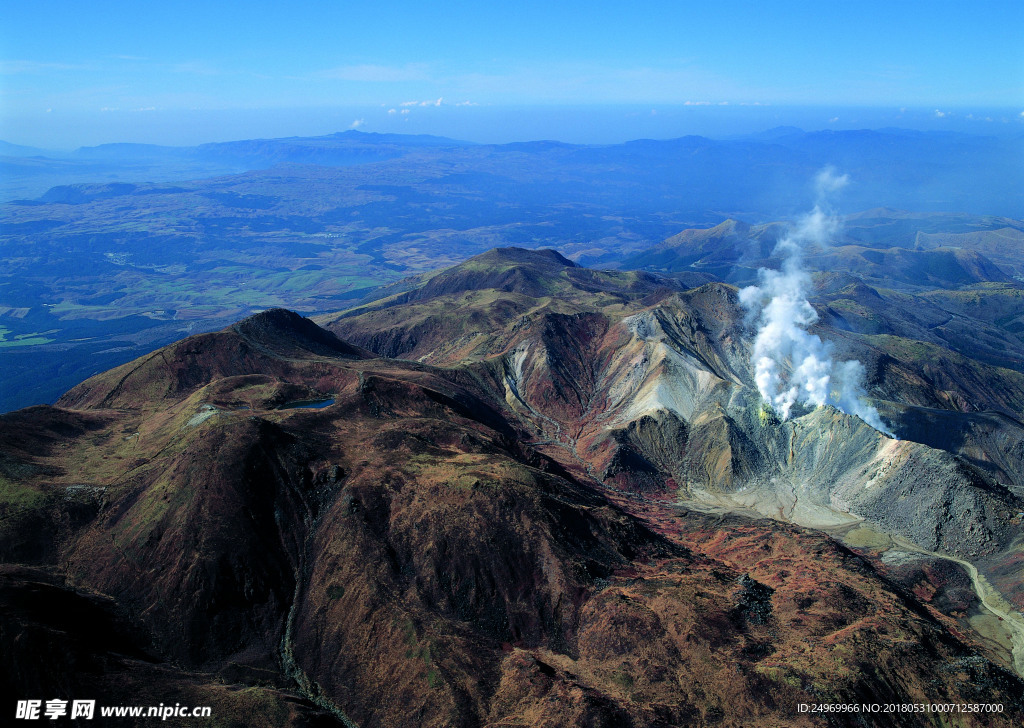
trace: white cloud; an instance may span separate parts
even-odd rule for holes
[[[829,166],[824,168],[815,176],[814,181],[815,188],[818,198],[819,204],[823,204],[825,199],[833,195],[848,185],[849,181],[849,174],[837,175],[833,167]],[[816,221],[818,218],[808,218],[809,221]]]
[[[479,104],[475,102],[470,101],[466,100],[468,101],[457,102],[454,106],[478,106]]]
[[[350,129],[357,129],[365,124],[365,119],[355,119],[349,126]]]
[[[390,108],[392,109],[388,109],[387,113],[390,115],[397,113],[397,110],[394,108]]]
[[[401,114],[406,115],[407,115],[410,113],[410,109],[405,108],[407,109],[401,109]]]
[[[407,101],[401,102],[398,106],[405,107],[426,107],[433,106],[437,107],[442,106],[443,98],[439,98],[435,100]]]
[[[839,121],[841,119],[837,116],[829,119],[829,123],[835,123]]]
[[[950,112],[945,112],[938,109],[935,109],[934,114],[936,118],[944,118],[948,116]]]
[[[689,100],[683,103],[686,106],[710,106],[712,102],[706,101],[691,101]]]

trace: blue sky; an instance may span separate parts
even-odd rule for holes
[[[0,45],[0,139],[26,144],[64,146],[120,140],[183,143],[249,136],[324,133],[353,125],[370,131],[418,131],[512,138],[525,133],[547,137],[586,136],[586,112],[597,110],[606,137],[620,119],[622,139],[646,130],[670,136],[745,119],[748,126],[789,120],[752,109],[819,108],[820,124],[853,123],[853,108],[881,108],[913,114],[920,124],[1021,125],[1024,121],[1024,2],[764,2],[528,2],[514,3],[338,2],[171,2],[159,4],[98,0],[83,3],[3,0]],[[663,115],[659,125],[644,117]]]

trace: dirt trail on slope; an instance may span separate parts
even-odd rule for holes
[[[905,550],[957,563],[965,569],[970,577],[976,594],[984,607],[1002,621],[1002,626],[1010,633],[1012,642],[1012,658],[1014,671],[1020,676],[1024,678],[1024,615],[1014,609],[974,566],[969,562],[950,555],[929,551],[900,537],[890,535],[891,540]]]
[[[1014,609],[977,569],[972,563],[951,555],[929,551],[906,539],[890,533],[884,533],[884,537],[891,544],[909,552],[953,562],[965,569],[970,578],[974,590],[981,604],[987,611],[1000,620],[1000,626],[1009,634],[1011,641],[1010,649],[1013,670],[1024,679],[1024,615]],[[765,516],[764,503],[750,497],[746,503],[737,503],[736,493],[727,498],[710,499],[718,502],[682,501],[681,505],[708,513],[730,513],[756,518]],[[776,519],[822,530],[845,542],[844,524],[824,518],[819,518],[817,523],[813,522],[802,512],[803,518],[795,519],[782,512]],[[798,491],[793,488],[790,515],[795,512],[800,501]],[[862,519],[857,518],[856,523],[863,523]],[[852,518],[851,514],[842,514]]]

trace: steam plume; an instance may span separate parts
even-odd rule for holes
[[[825,169],[816,176],[817,202],[812,211],[799,219],[789,233],[778,242],[774,252],[783,258],[780,270],[759,269],[759,284],[740,290],[740,301],[757,320],[758,330],[754,343],[753,360],[756,384],[763,398],[783,419],[787,419],[796,403],[814,406],[829,404],[846,413],[857,416],[877,430],[893,437],[874,407],[864,401],[864,366],[857,360],[837,362],[832,357],[833,346],[806,330],[819,318],[806,297],[811,285],[810,273],[803,268],[802,252],[809,243],[827,244],[839,231],[839,220],[825,210],[825,199],[848,183],[848,175],[836,176],[832,169]]]

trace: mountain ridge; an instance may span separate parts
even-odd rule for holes
[[[186,682],[225,717],[254,710],[225,696],[263,683],[259,699],[280,712],[284,724],[383,725],[524,724],[739,725],[761,722],[814,725],[794,709],[800,701],[927,700],[939,689],[949,699],[1004,703],[1006,714],[985,716],[994,725],[1011,725],[1024,711],[1010,653],[976,638],[959,610],[983,609],[939,556],[906,555],[898,572],[885,564],[902,546],[876,547],[902,532],[928,549],[968,547],[987,553],[981,568],[1004,590],[1011,582],[998,568],[1015,553],[999,512],[1006,493],[985,490],[992,477],[910,441],[894,441],[827,407],[784,422],[771,419],[751,386],[747,340],[733,287],[717,282],[690,291],[657,278],[582,269],[544,252],[510,251],[465,264],[482,285],[501,285],[503,266],[549,268],[540,291],[436,287],[422,298],[329,320],[330,334],[292,312],[270,310],[215,333],[195,336],[77,386],[55,407],[37,407],[0,416],[1,485],[0,555],[62,572],[76,584],[104,594],[138,622],[103,629],[146,641],[163,687]],[[881,510],[839,525],[876,546],[856,551],[819,531],[785,522],[835,509],[810,482],[778,520],[731,515],[758,508],[743,484],[765,467],[835,473],[833,495],[850,500],[868,477],[847,463],[855,450],[875,457],[874,491],[889,495]],[[443,330],[416,344],[422,362],[368,356],[383,316],[412,332],[435,307],[460,324],[465,343]],[[102,698],[126,680],[120,662],[77,678]],[[34,634],[43,655],[54,643],[21,615],[0,637]],[[23,570],[0,582],[0,601],[42,577]],[[42,673],[27,654],[12,684],[35,685]],[[895,522],[916,510],[903,496],[935,506],[921,524]],[[914,485],[923,469],[931,469],[932,498]],[[918,530],[956,516],[930,541]],[[227,695],[200,674],[227,681]],[[942,473],[957,481],[943,492]]]
[[[970,436],[957,445],[924,436],[925,448],[907,443],[891,443],[864,425],[862,436],[848,415],[806,412],[811,433],[840,428],[828,437],[852,443],[865,436],[863,455],[831,453],[822,460],[799,461],[781,439],[798,437],[804,416],[781,425],[760,409],[741,310],[734,287],[710,284],[687,292],[666,285],[631,299],[603,299],[562,292],[549,299],[460,297],[442,292],[411,307],[408,319],[381,318],[381,311],[357,309],[342,318],[322,317],[324,325],[380,353],[437,364],[469,366],[482,371],[523,419],[554,447],[562,447],[594,477],[622,479],[618,487],[646,489],[644,478],[672,482],[698,500],[775,513],[815,526],[844,522],[838,511],[853,511],[907,538],[915,527],[917,542],[967,555],[1017,548],[1012,525],[991,523],[968,537],[966,531],[943,536],[929,530],[949,517],[936,512],[934,519],[905,519],[882,497],[886,489],[864,491],[856,481],[884,461],[914,460],[932,475],[918,474],[953,499],[959,483],[976,483],[967,490],[991,505],[964,507],[965,512],[1009,513],[1020,499],[1019,465],[1003,460],[1002,446]],[[883,394],[878,403],[894,419],[897,435],[921,437],[918,423],[902,432],[899,422],[920,420],[927,407],[943,402],[953,420],[960,400],[950,400],[935,372],[862,345],[869,342],[819,325],[818,333],[841,340],[843,354],[869,362],[868,386]],[[1018,412],[1020,406],[974,388],[964,399],[983,409]],[[471,323],[456,336],[430,323],[433,310],[466,312],[456,318]],[[817,480],[841,484],[824,500],[801,484]],[[917,503],[922,494],[912,495],[898,477],[892,484],[902,499]],[[1014,443],[1021,433],[1016,419],[1006,419],[1001,428]],[[793,493],[767,483],[774,473],[795,485]],[[636,481],[618,464],[624,460],[645,476]],[[490,328],[499,320],[508,322],[500,335]],[[963,465],[958,458],[968,455],[981,466]],[[930,450],[936,445],[948,447],[952,456]],[[920,501],[921,508],[939,508],[937,502]],[[992,381],[1009,376],[989,369]],[[1016,496],[997,483],[1012,483]],[[990,453],[979,457],[978,446]]]

